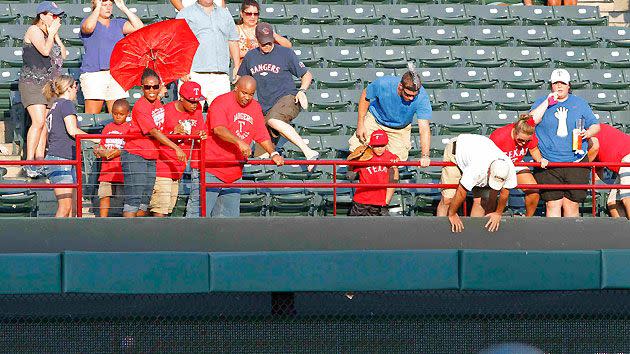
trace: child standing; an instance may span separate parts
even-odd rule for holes
[[[356,166],[353,170],[359,173],[359,184],[390,183],[394,183],[398,178],[397,168],[393,166],[390,167],[377,165],[380,162],[398,162],[398,157],[387,149],[388,137],[386,132],[380,129],[373,132],[370,137],[369,146],[362,154],[365,159],[360,159],[363,161],[369,161],[375,164],[368,166]],[[357,187],[354,196],[352,205],[349,211],[349,216],[385,216],[389,215],[389,211],[387,207],[394,193],[394,188],[370,187]]]
[[[99,211],[100,217],[109,217],[110,201],[112,195],[120,195],[119,191],[123,186],[123,180],[124,180],[120,158],[121,152],[125,144],[125,139],[117,138],[101,139],[100,144],[95,150],[96,157],[102,157],[102,164],[99,179],[99,187],[98,192],[99,202]],[[106,125],[101,134],[108,134],[117,135],[128,134],[131,125],[127,121],[130,111],[130,103],[125,99],[118,99],[113,103],[112,110],[112,116],[114,121]]]

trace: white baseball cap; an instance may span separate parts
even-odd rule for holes
[[[566,84],[570,83],[570,75],[568,71],[564,69],[554,69],[551,74],[550,81],[552,84],[558,82],[562,82]]]
[[[498,159],[493,161],[490,165],[490,170],[488,182],[488,186],[494,190],[501,190],[507,180],[510,173],[511,166],[506,160]]]

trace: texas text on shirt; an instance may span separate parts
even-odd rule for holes
[[[379,156],[375,154],[368,162],[375,164],[371,166],[363,166],[353,169],[359,173],[359,185],[356,189],[353,200],[358,203],[370,205],[385,206],[386,204],[387,188],[378,187],[374,188],[364,187],[360,187],[361,184],[390,183],[390,167],[377,165],[378,162],[393,162],[398,160],[398,157],[386,149],[383,154]]]
[[[532,135],[532,138],[525,146],[521,147],[517,146],[516,142],[512,136],[512,131],[515,126],[515,122],[494,131],[489,137],[495,144],[500,149],[511,159],[513,163],[521,162],[528,153],[530,149],[536,148],[538,144],[538,140],[535,134]]]

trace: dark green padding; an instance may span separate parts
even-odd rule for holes
[[[35,253],[31,254],[0,254],[0,293],[7,294],[57,293],[61,292],[61,256],[57,253]]]
[[[446,289],[456,289],[458,285],[458,263],[457,250],[416,250],[402,251],[336,251],[302,252],[210,253],[211,291],[338,291],[351,290],[356,291]]]
[[[630,250],[602,250],[602,288],[630,288]]]
[[[200,252],[150,252],[124,253],[114,252],[110,253],[100,252],[64,252],[63,259],[64,292],[68,292],[136,294],[141,293],[193,293],[209,291],[208,254]]]
[[[600,273],[601,259],[599,251],[513,251],[491,250],[462,250],[460,256],[461,290],[565,290],[600,289]]]

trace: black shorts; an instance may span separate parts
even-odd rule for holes
[[[556,168],[540,169],[536,169],[534,175],[535,179],[538,184],[563,184],[567,185],[572,184],[588,184],[590,171],[589,168],[581,167],[570,167],[564,168],[554,167]],[[558,190],[540,189],[541,198],[545,201],[553,201],[561,199],[565,197],[571,201],[580,203],[586,198],[587,192],[586,190]]]
[[[347,216],[389,216],[389,210],[387,206],[381,206],[364,204],[358,203],[353,201],[350,209]]]

